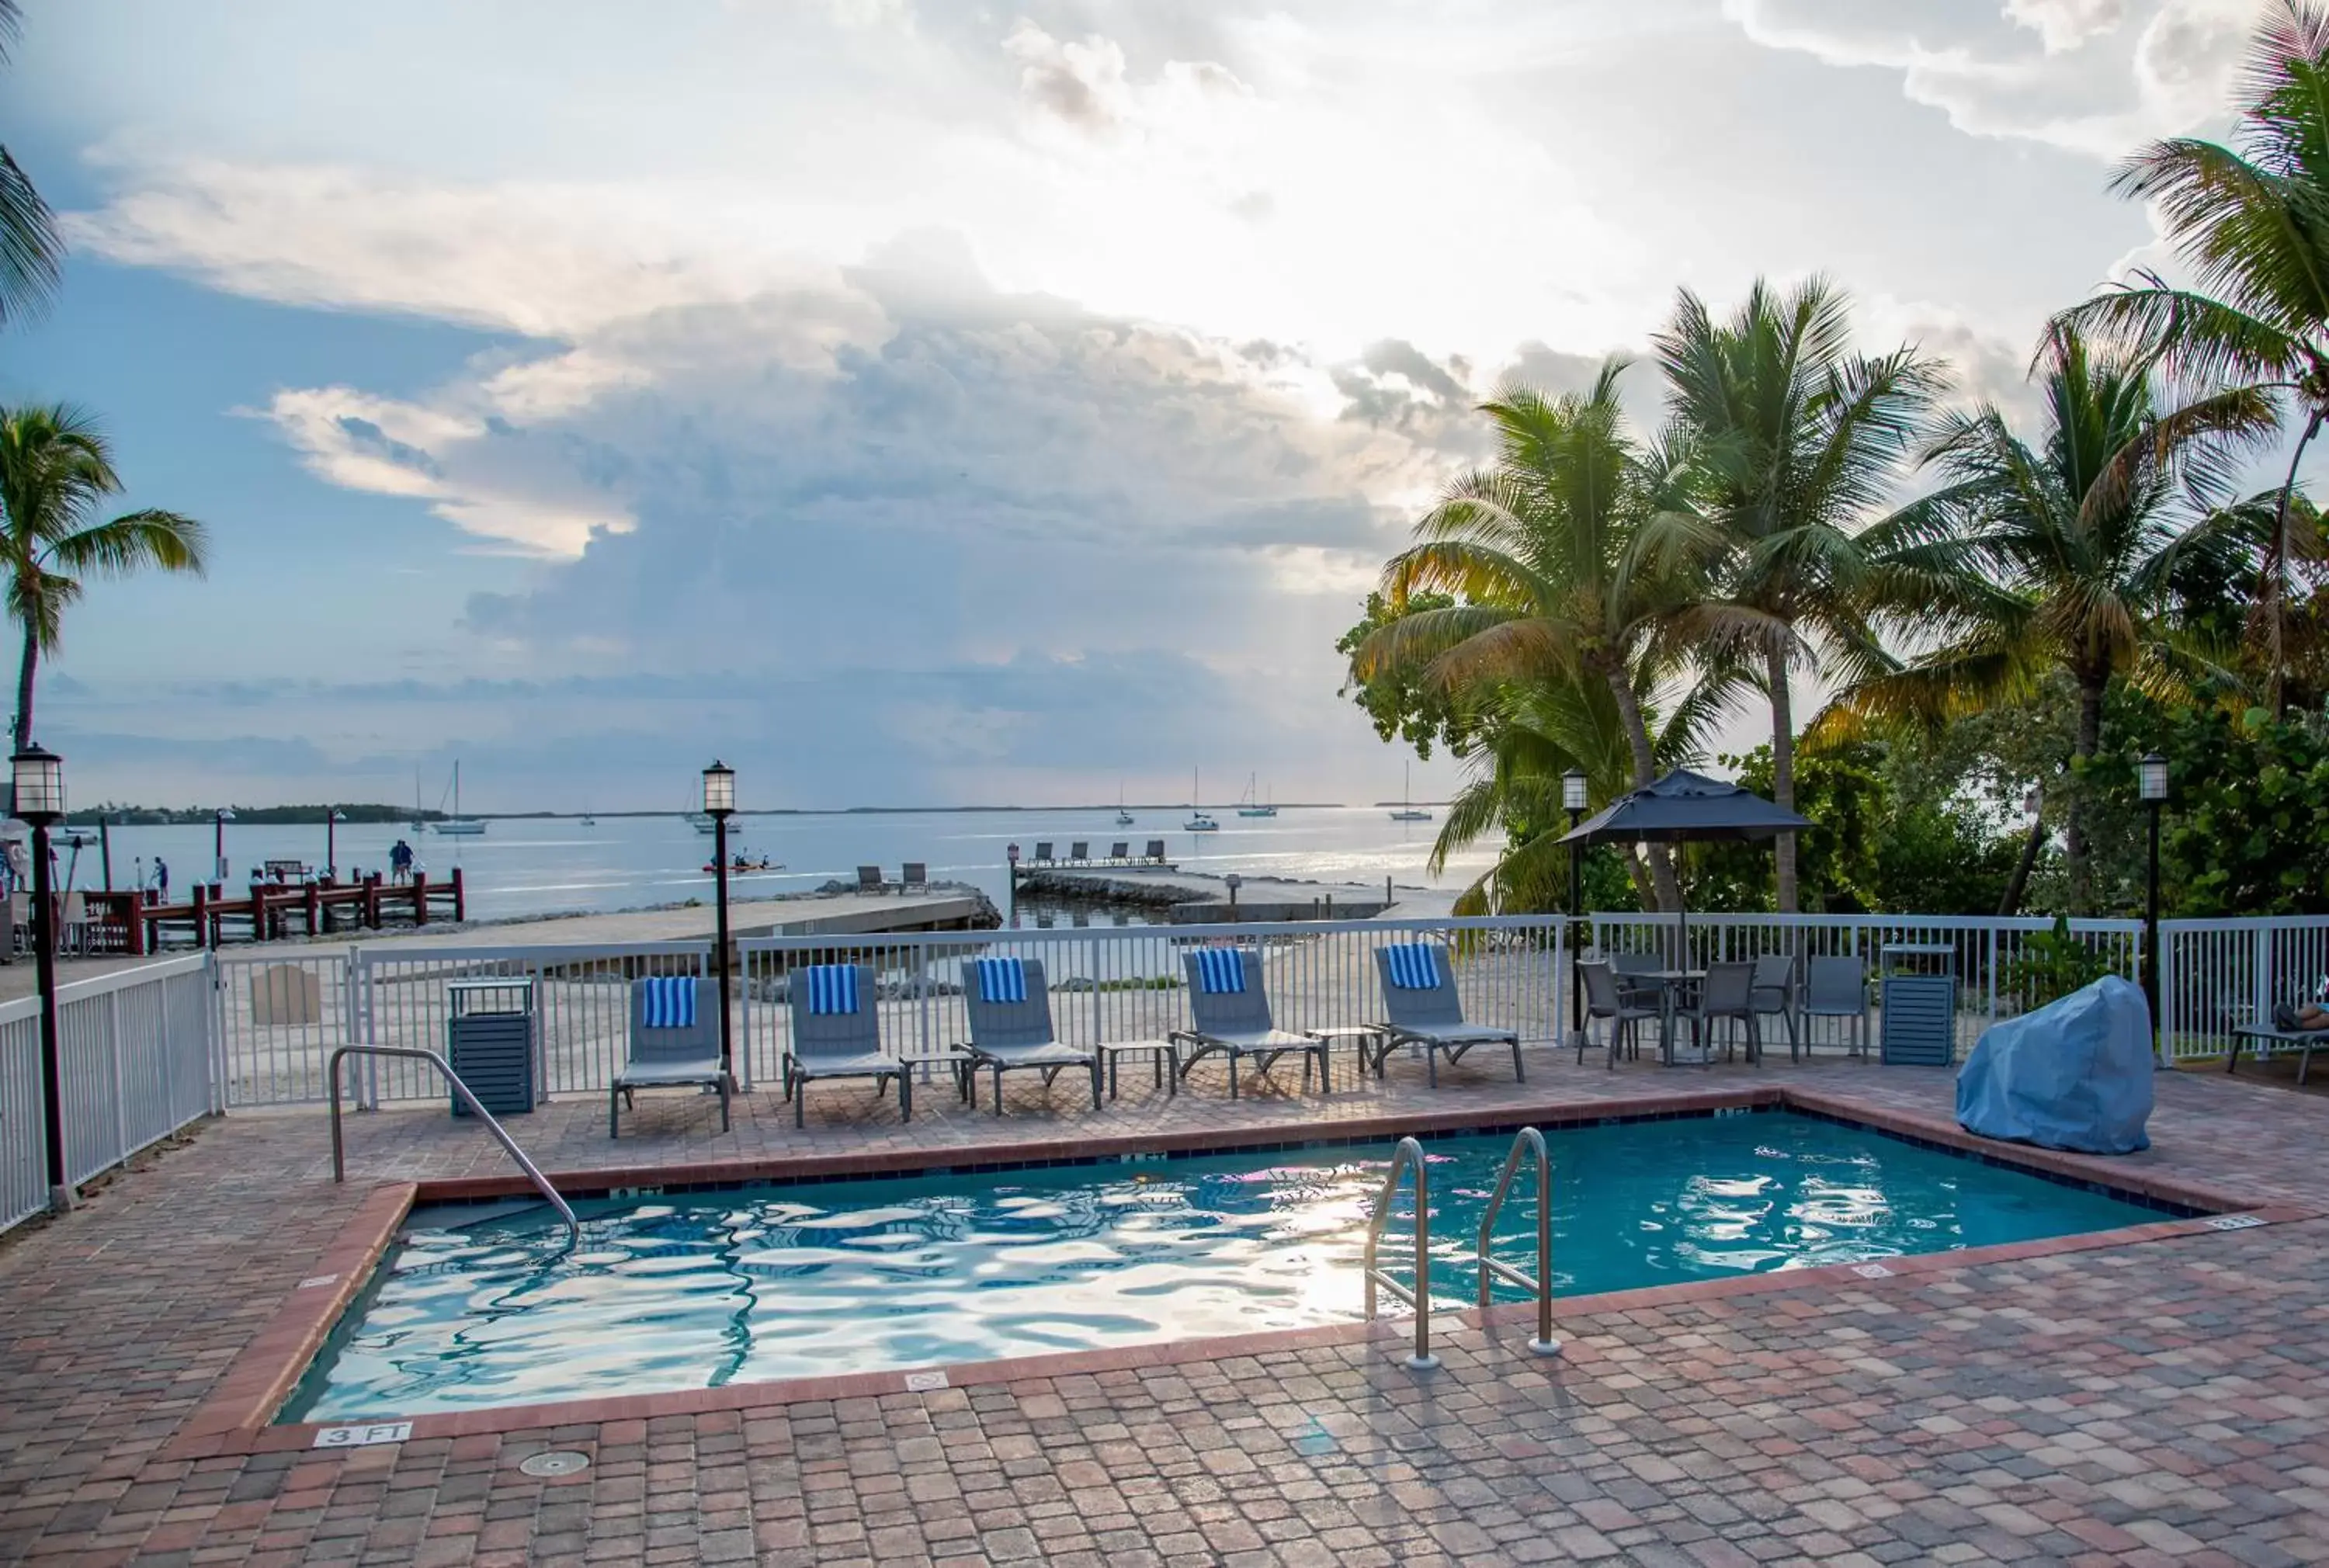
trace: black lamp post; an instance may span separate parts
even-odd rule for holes
[[[327,859],[325,877],[326,880],[336,880],[335,828],[337,824],[346,820],[344,813],[335,809],[328,809],[326,821],[327,837]]]
[[[216,811],[214,820],[214,868],[212,881],[223,884],[228,878],[229,869],[223,847],[223,830],[226,822],[234,820],[234,813],[229,809],[222,807]]]
[[[2162,1039],[2159,984],[2161,957],[2160,918],[2160,853],[2162,809],[2169,793],[2168,765],[2164,756],[2154,751],[2143,756],[2138,763],[2138,795],[2149,810],[2148,858],[2145,922],[2146,947],[2144,968],[2145,991],[2155,1035],[2155,1053]]]
[[[61,758],[34,743],[12,756],[15,814],[30,825],[32,835],[33,927],[40,1011],[40,1047],[42,1068],[43,1115],[51,1208],[60,1214],[70,1208],[72,1199],[65,1147],[56,1004],[55,933],[50,862],[50,829],[66,815]]]
[[[718,760],[703,770],[702,810],[715,822],[716,935],[719,989],[721,1056],[723,1075],[733,1084],[731,1005],[731,968],[727,840],[726,822],[735,810],[734,771]]]
[[[1581,1041],[1585,1029],[1584,1000],[1580,986],[1581,928],[1579,924],[1579,906],[1582,900],[1580,850],[1573,843],[1570,850],[1569,922],[1570,970],[1570,981],[1572,1007],[1572,1044]],[[1577,829],[1589,803],[1589,779],[1580,770],[1572,767],[1562,775],[1562,798],[1571,833]]]

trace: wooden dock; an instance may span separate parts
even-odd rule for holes
[[[466,890],[462,869],[455,868],[448,882],[435,883],[418,871],[408,884],[389,883],[376,873],[354,883],[321,878],[297,883],[253,879],[243,897],[229,898],[220,884],[196,884],[187,902],[163,905],[152,892],[83,892],[86,918],[83,944],[90,953],[149,954],[171,946],[214,948],[229,942],[266,943],[297,935],[316,937],[350,930],[427,925],[433,920],[459,923],[466,919]]]

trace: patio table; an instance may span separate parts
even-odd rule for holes
[[[1662,1066],[1669,1066],[1680,1065],[1675,1058],[1674,1033],[1675,1009],[1681,996],[1702,983],[1706,977],[1705,970],[1674,969],[1635,973],[1625,978],[1655,986],[1660,993],[1660,1039]],[[1695,1065],[1702,1065],[1711,1058],[1710,1047],[1702,1043],[1700,1059]]]

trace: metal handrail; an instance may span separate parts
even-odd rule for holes
[[[1503,1164],[1494,1191],[1483,1211],[1478,1235],[1478,1304],[1484,1314],[1491,1304],[1492,1278],[1502,1278],[1532,1292],[1537,1303],[1537,1332],[1527,1347],[1533,1353],[1547,1356],[1560,1355],[1562,1344],[1552,1334],[1551,1167],[1547,1147],[1540,1130],[1525,1126],[1517,1133]],[[1537,1264],[1534,1277],[1492,1256],[1493,1228],[1525,1153],[1532,1154],[1537,1176]]]
[[[457,1097],[504,1148],[535,1188],[561,1216],[566,1227],[568,1251],[579,1244],[579,1222],[570,1207],[494,1116],[481,1105],[467,1084],[438,1053],[421,1048],[356,1044],[335,1047],[328,1061],[331,1145],[335,1183],[344,1182],[344,1170],[341,1094],[341,1064],[350,1055],[420,1059],[436,1066]]]
[[[1384,1185],[1369,1225],[1363,1256],[1364,1315],[1371,1321],[1378,1316],[1378,1288],[1388,1290],[1413,1309],[1416,1321],[1414,1353],[1407,1359],[1407,1366],[1419,1370],[1434,1368],[1440,1364],[1429,1349],[1429,1245],[1428,1179],[1422,1147],[1414,1137],[1406,1137],[1397,1143]],[[1412,1291],[1378,1268],[1376,1262],[1379,1244],[1388,1223],[1402,1171],[1412,1169],[1415,1193],[1415,1283]]]

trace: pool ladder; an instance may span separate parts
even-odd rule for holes
[[[1484,1313],[1490,1304],[1493,1280],[1500,1278],[1531,1291],[1537,1306],[1536,1334],[1527,1344],[1532,1352],[1547,1357],[1561,1354],[1561,1344],[1552,1334],[1551,1247],[1551,1186],[1549,1153],[1541,1131],[1529,1126],[1516,1134],[1480,1221],[1475,1261],[1478,1270],[1478,1303]],[[1429,1221],[1429,1177],[1421,1144],[1410,1136],[1398,1142],[1370,1224],[1363,1254],[1364,1315],[1369,1321],[1379,1316],[1379,1291],[1387,1291],[1414,1310],[1416,1343],[1405,1364],[1421,1371],[1440,1365],[1430,1350]],[[1494,1226],[1525,1157],[1535,1166],[1537,1197],[1537,1263],[1533,1276],[1492,1255]],[[1414,1282],[1411,1288],[1378,1265],[1379,1245],[1387,1228],[1402,1175],[1411,1172],[1414,1188]]]
[[[439,1054],[423,1048],[357,1044],[340,1047],[332,1053],[328,1063],[330,1129],[335,1183],[344,1183],[344,1169],[341,1085],[343,1059],[352,1054],[420,1060],[435,1066],[460,1102],[498,1141],[541,1195],[558,1213],[567,1230],[566,1251],[579,1245],[579,1221],[570,1207],[534,1163],[523,1151],[501,1123],[482,1106],[467,1085]]]

